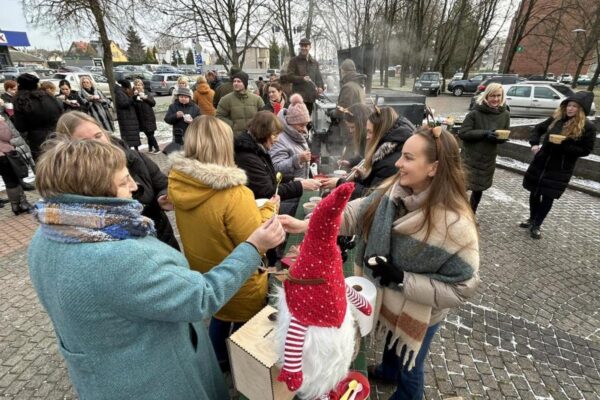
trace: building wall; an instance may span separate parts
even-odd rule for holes
[[[557,74],[567,73],[574,74],[580,57],[576,54],[581,53],[581,47],[583,43],[583,36],[572,31],[581,27],[581,23],[567,12],[562,14],[560,25],[556,19],[551,18],[541,23],[527,36],[520,43],[524,51],[516,53],[510,68],[510,72],[522,75],[535,74],[543,74],[547,62],[549,66],[547,72]],[[536,15],[546,15],[550,9],[558,7],[562,4],[562,0],[538,0],[535,10]],[[591,58],[583,67],[582,74],[587,73],[592,60]],[[594,9],[594,6],[598,0],[587,0],[590,4],[590,10]],[[514,29],[514,20],[510,29],[509,39]],[[552,56],[548,57],[550,47]],[[530,21],[530,25],[537,22]],[[505,51],[509,49],[507,44]],[[531,28],[527,26],[526,31]],[[554,41],[551,36],[555,36]],[[503,58],[506,58],[506,53]]]
[[[244,68],[253,69],[268,69],[269,65],[270,53],[269,48],[264,48],[252,47],[247,49],[244,64]]]

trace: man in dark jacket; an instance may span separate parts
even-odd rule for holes
[[[221,99],[217,108],[216,116],[230,126],[235,136],[238,135],[246,129],[247,125],[257,113],[263,109],[264,105],[263,99],[247,90],[249,77],[245,72],[241,71],[232,76],[232,82],[234,91]]]
[[[303,38],[300,42],[300,54],[290,60],[287,70],[287,74],[281,77],[282,82],[290,82],[293,84],[292,93],[298,93],[302,96],[310,114],[312,112],[314,103],[317,97],[323,93],[324,87],[323,80],[320,72],[318,63],[309,53],[311,47],[311,43],[309,39]]]
[[[221,99],[230,93],[234,91],[233,84],[233,76],[241,71],[241,69],[237,67],[231,67],[229,71],[229,79],[222,81],[220,85],[219,84],[215,90],[215,94],[213,98],[213,104],[216,110]]]
[[[200,109],[195,103],[191,101],[192,95],[191,91],[187,88],[179,88],[177,99],[174,103],[170,105],[164,119],[165,122],[173,126],[173,143],[179,145],[183,145],[185,132],[187,128],[194,118],[200,115]]]

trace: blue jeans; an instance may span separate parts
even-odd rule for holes
[[[230,368],[226,344],[226,340],[231,334],[239,329],[245,322],[231,322],[220,320],[212,316],[209,326],[209,336],[218,361],[222,371],[224,372],[229,371]]]
[[[439,323],[428,328],[415,361],[415,365],[412,370],[408,371],[406,367],[402,368],[402,361],[405,355],[405,349],[403,349],[400,357],[396,355],[396,344],[390,349],[388,349],[392,334],[388,333],[383,354],[382,363],[376,367],[376,374],[386,380],[396,381],[398,385],[397,389],[389,400],[422,400],[424,393],[424,363],[432,340],[435,334],[440,327]]]

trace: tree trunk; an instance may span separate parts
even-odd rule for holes
[[[111,98],[114,102],[114,90],[115,82],[113,72],[113,63],[111,47],[111,42],[108,36],[103,14],[99,4],[96,0],[89,0],[90,9],[98,26],[98,30],[103,49],[103,59],[105,71],[109,86]]]
[[[596,46],[597,60],[596,69],[589,85],[587,89],[589,91],[593,91],[600,75],[600,45]]]
[[[305,32],[305,37],[308,39],[312,38],[311,37],[313,21],[314,11],[314,6],[315,0],[309,0],[308,14],[307,17],[307,24]]]

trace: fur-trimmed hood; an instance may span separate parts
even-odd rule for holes
[[[170,192],[177,193],[172,200],[176,208],[188,209],[196,207],[203,203],[214,195],[220,191],[236,187],[245,185],[247,181],[247,177],[245,171],[236,167],[226,167],[214,164],[202,163],[196,160],[184,157],[183,152],[177,152],[170,155],[169,158],[172,164],[172,168],[169,174],[169,182]]]

